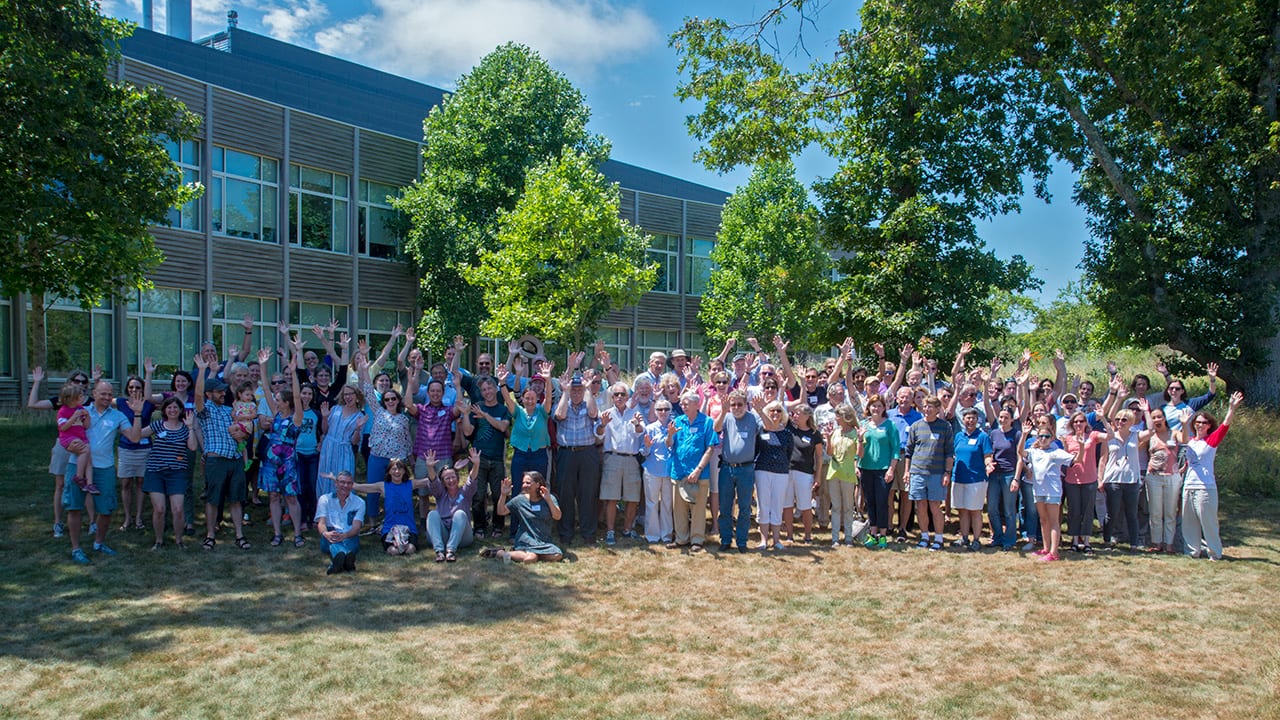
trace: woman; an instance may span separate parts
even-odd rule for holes
[[[1106,434],[1091,429],[1086,414],[1081,411],[1076,411],[1069,417],[1068,432],[1062,439],[1066,451],[1074,455],[1083,449],[1082,461],[1073,463],[1063,473],[1063,490],[1068,513],[1068,533],[1072,538],[1072,549],[1086,554],[1094,552],[1090,542],[1093,524],[1096,494],[1099,489],[1099,468],[1107,462]],[[1100,456],[1095,456],[1094,447],[1102,446]]]
[[[523,477],[525,472],[532,470],[545,477],[548,469],[548,450],[550,443],[548,424],[552,406],[552,393],[547,393],[540,404],[537,391],[530,386],[520,393],[520,404],[516,403],[508,384],[510,375],[505,364],[499,364],[497,369],[499,384],[503,400],[512,417],[509,443],[512,449],[511,477]],[[543,360],[539,365],[539,376],[548,385],[553,364]]]
[[[813,421],[813,410],[803,399],[794,408],[787,428],[792,438],[788,482],[784,491],[782,518],[784,536],[788,542],[793,541],[793,527],[795,514],[799,511],[804,531],[804,544],[812,543],[813,507],[813,494],[816,489],[815,477],[821,476],[824,446],[822,437]]]
[[[889,521],[889,492],[893,482],[892,478],[901,454],[899,433],[897,427],[888,419],[886,401],[879,394],[872,394],[866,402],[867,414],[856,429],[859,440],[858,465],[863,497],[866,505],[869,531],[864,543],[867,548],[887,548]]]
[[[672,407],[664,398],[654,402],[653,411],[657,419],[645,427],[644,445],[642,465],[645,503],[644,528],[646,540],[650,543],[671,542],[674,534],[673,507],[673,489],[670,478],[670,450],[666,444],[667,431]]]
[[[761,396],[756,396],[751,402],[760,418],[763,429],[757,445],[757,455],[754,472],[757,494],[757,522],[761,537],[760,549],[781,550],[785,548],[781,540],[782,507],[789,480],[790,460],[792,445],[791,433],[787,428],[787,416],[784,404],[776,399],[768,402]]]
[[[1185,384],[1180,380],[1175,379],[1170,380],[1163,393],[1164,404],[1163,409],[1168,423],[1175,432],[1181,430],[1181,418],[1184,410],[1189,414],[1197,412],[1213,400],[1216,396],[1218,365],[1210,362],[1206,367],[1206,373],[1209,379],[1209,391],[1203,395],[1188,399]]]
[[[145,530],[141,516],[144,494],[142,486],[152,442],[150,437],[140,437],[136,442],[122,433],[118,442],[117,474],[120,490],[120,504],[123,514],[122,532],[130,529]],[[141,414],[141,426],[149,426],[156,407],[150,400],[151,392],[151,380],[155,367],[150,358],[146,358],[144,364],[145,380],[134,375],[129,376],[125,383],[125,397],[116,398],[116,407],[132,424],[135,414]]]
[[[1186,446],[1187,469],[1182,499],[1183,532],[1187,553],[1195,559],[1201,556],[1202,548],[1206,548],[1210,560],[1221,560],[1223,555],[1217,515],[1218,499],[1215,471],[1216,450],[1226,435],[1237,407],[1243,400],[1243,394],[1235,391],[1230,398],[1228,411],[1221,424],[1208,412],[1200,411],[1193,417],[1189,410],[1183,411],[1180,439]]]
[[[372,483],[356,484],[352,488],[354,492],[383,494],[386,498],[385,507],[386,512],[382,525],[382,544],[387,555],[410,555],[418,551],[419,535],[416,519],[415,491],[426,489],[431,482],[426,478],[414,479],[406,462],[403,458],[391,458],[386,469],[386,480]]]
[[[406,411],[406,403],[398,391],[388,385],[382,392],[370,382],[368,361],[362,354],[356,354],[355,360],[360,386],[373,417],[372,427],[369,434],[370,453],[367,460],[367,484],[381,483],[385,479],[387,468],[392,458],[407,458],[412,451],[413,435],[409,415]],[[366,495],[366,522],[372,525],[379,512],[381,494],[375,491]]]
[[[319,432],[321,423],[319,415],[311,407],[314,391],[310,385],[302,385],[300,389],[300,403],[304,409],[302,424],[296,445],[296,460],[301,488],[299,503],[302,514],[300,529],[304,532],[310,529],[310,521],[314,518],[317,501],[316,484],[319,467]]]
[[[298,375],[295,371],[295,361],[301,354],[301,339],[297,338],[294,345],[294,358],[285,369],[291,381],[291,390],[281,390],[277,398],[266,384],[266,374],[260,378],[265,401],[272,416],[270,429],[266,431],[265,450],[259,473],[259,488],[268,491],[270,517],[273,530],[271,546],[278,547],[282,542],[282,496],[293,521],[293,546],[300,548],[304,546],[299,498],[301,491],[301,482],[296,460],[296,446],[302,427],[304,415]],[[264,365],[271,357],[271,349],[265,348],[258,351],[259,364]]]
[[[857,422],[854,407],[844,403],[835,409],[835,425],[824,437],[824,444],[830,455],[830,461],[827,465],[825,478],[831,502],[831,521],[832,549],[838,548],[840,543],[840,533],[843,526],[846,544],[852,546],[854,542],[853,518],[856,507],[855,489],[857,481],[857,454],[860,441],[856,432]]]
[[[447,466],[437,474],[433,454],[427,457],[427,467],[430,478],[428,492],[436,498],[436,508],[427,515],[428,535],[434,549],[436,562],[455,562],[458,548],[472,545],[474,535],[470,514],[473,498],[477,490],[480,460],[479,450],[473,447],[469,450],[470,468],[466,485],[459,486],[458,470],[452,466]],[[505,506],[504,497],[498,508]],[[510,480],[504,480],[508,488]]]
[[[1003,551],[1013,551],[1017,541],[1018,494],[1014,482],[1021,445],[1021,429],[1014,421],[1014,409],[1003,406],[997,414],[989,435],[992,444],[994,467],[988,486],[987,506],[992,535],[992,544],[1000,546]]]
[[[1132,430],[1135,418],[1131,410],[1126,408],[1119,411],[1109,424],[1103,415],[1099,415],[1107,431],[1107,450],[1102,479],[1108,510],[1104,533],[1110,549],[1115,549],[1121,518],[1123,514],[1128,545],[1132,551],[1145,551],[1145,547],[1138,545],[1138,498],[1140,490],[1140,434]]]
[[[1147,429],[1140,434],[1140,446],[1147,454],[1146,488],[1149,514],[1150,551],[1170,553],[1178,552],[1174,543],[1181,478],[1177,470],[1178,448],[1177,436],[1169,426],[1162,408],[1152,408],[1145,397],[1140,397],[1138,401],[1140,411],[1144,414]]]
[[[360,442],[364,415],[361,408],[364,403],[363,391],[350,386],[344,386],[339,396],[340,405],[330,409],[327,402],[321,404],[322,439],[316,484],[316,498],[334,493],[334,479],[340,472],[355,473],[355,448]]]
[[[197,446],[194,413],[186,413],[183,401],[171,395],[160,403],[160,418],[143,427],[142,398],[129,398],[133,411],[131,432],[126,433],[133,442],[143,439],[151,439],[151,451],[147,456],[142,491],[149,495],[152,507],[153,551],[163,548],[166,501],[171,513],[176,547],[184,550],[183,531],[179,530],[181,520],[184,516],[184,496],[190,471],[190,459]]]
[[[184,536],[191,537],[195,536],[194,517],[195,504],[194,495],[194,474],[200,439],[198,422],[192,431],[196,438],[196,448],[188,453],[183,507],[185,527],[183,532]],[[152,396],[153,402],[159,403],[169,397],[176,397],[182,401],[186,414],[194,415],[194,378],[186,370],[176,370],[172,376],[169,391]]]
[[[719,417],[722,412],[727,412],[728,393],[731,388],[731,378],[727,372],[714,370],[710,373],[711,381],[702,386],[700,393],[704,398],[700,410],[702,414],[712,418]],[[713,480],[709,493],[710,517],[710,528],[717,528],[719,515],[719,497],[718,486],[719,470],[722,448],[719,444],[713,448],[709,466],[710,476]],[[669,418],[661,418],[664,425]]]
[[[508,501],[512,488],[511,478],[504,479],[501,488],[499,511],[502,515],[515,514],[513,525],[516,529],[515,541],[511,550],[496,548],[485,548],[481,553],[481,557],[495,557],[507,562],[519,562],[558,561],[563,558],[563,551],[551,542],[553,522],[560,520],[561,512],[557,501],[550,491],[543,476],[535,471],[526,471],[522,477],[522,492]]]

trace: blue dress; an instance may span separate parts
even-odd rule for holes
[[[342,406],[330,410],[328,430],[325,434],[320,450],[319,467],[316,482],[316,496],[320,497],[335,492],[333,480],[323,476],[327,474],[336,475],[343,471],[355,474],[355,458],[354,447],[351,441],[356,428],[362,426],[366,416],[361,412],[357,411],[344,416]]]

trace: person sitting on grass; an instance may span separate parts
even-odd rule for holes
[[[436,508],[427,515],[428,535],[434,549],[436,562],[455,562],[458,548],[472,545],[474,536],[470,514],[478,487],[481,457],[479,449],[473,446],[469,451],[470,467],[468,479],[464,486],[459,486],[458,469],[449,465],[438,471],[434,452],[429,451],[426,459],[429,478],[428,491],[436,500]]]
[[[382,544],[387,555],[411,555],[417,551],[419,542],[419,530],[416,520],[416,503],[414,493],[429,487],[431,481],[427,478],[417,479],[412,477],[406,460],[392,457],[388,462],[384,481],[357,484],[353,485],[353,491],[359,493],[374,493],[385,498],[385,513],[382,525]],[[434,464],[434,454],[428,454],[428,462]]]
[[[361,498],[352,494],[354,479],[351,473],[345,470],[337,474],[335,481],[335,490],[318,498],[315,520],[320,537],[320,550],[331,558],[326,574],[330,575],[346,571],[350,572],[356,569],[355,559],[359,549],[359,532],[364,520],[365,505]]]
[[[508,500],[512,489],[511,478],[504,479],[501,488],[499,513],[503,515],[513,514],[516,531],[515,541],[512,549],[486,548],[481,551],[481,556],[525,563],[543,561],[560,561],[563,557],[562,549],[552,543],[552,522],[561,518],[561,510],[555,497],[550,491],[543,476],[538,471],[526,471],[522,479],[522,492]]]

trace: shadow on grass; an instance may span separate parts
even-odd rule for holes
[[[0,443],[0,537],[0,599],[7,614],[0,655],[32,660],[112,663],[140,653],[183,652],[176,638],[207,634],[214,640],[252,635],[298,635],[298,642],[315,642],[329,629],[367,633],[371,639],[388,632],[455,632],[470,625],[496,623],[526,616],[531,620],[573,608],[580,596],[554,564],[531,568],[480,560],[473,549],[463,552],[458,563],[435,564],[430,553],[404,558],[383,555],[377,536],[363,537],[357,572],[328,576],[313,532],[304,548],[268,547],[270,530],[259,509],[245,535],[255,544],[248,552],[236,549],[223,534],[215,551],[202,551],[196,543],[183,552],[171,545],[151,553],[151,533],[111,531],[107,541],[120,553],[111,559],[92,552],[92,565],[79,567],[70,561],[68,540],[50,538],[49,505],[53,482],[38,459],[47,456],[50,429],[39,427],[4,432]]]

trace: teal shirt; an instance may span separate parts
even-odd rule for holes
[[[511,419],[510,445],[515,449],[527,452],[544,449],[550,445],[548,429],[548,415],[545,409],[541,404],[537,405],[533,416],[528,415],[522,406],[517,404]]]
[[[897,428],[892,421],[887,418],[878,426],[873,426],[869,420],[863,420],[862,425],[864,429],[864,447],[863,454],[857,465],[861,468],[871,470],[887,470],[893,460],[900,457],[899,433]]]

